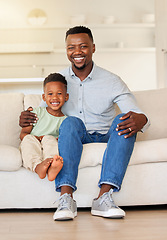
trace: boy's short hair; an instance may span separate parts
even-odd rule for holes
[[[87,27],[83,26],[76,26],[74,27],[69,29],[66,33],[65,41],[67,39],[68,35],[75,34],[84,33],[88,34],[89,38],[93,41],[91,42],[94,42],[93,37],[91,30]]]
[[[50,82],[60,82],[64,84],[67,90],[67,82],[64,76],[58,73],[52,73],[50,74],[44,79],[43,86],[45,89],[46,84]]]

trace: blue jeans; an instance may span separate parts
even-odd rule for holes
[[[130,159],[133,149],[136,137],[136,134],[129,138],[124,139],[124,135],[119,136],[116,130],[117,124],[121,122],[119,118],[124,114],[120,114],[113,121],[112,125],[107,134],[101,134],[96,132],[90,135],[86,130],[85,126],[81,119],[74,117],[69,117],[64,120],[60,127],[58,144],[59,148],[59,153],[63,158],[64,164],[62,169],[57,176],[55,180],[56,191],[61,191],[61,186],[68,186],[72,187],[75,192],[76,188],[76,182],[78,174],[78,167],[80,160],[83,148],[83,144],[91,143],[96,142],[107,143],[107,147],[104,153],[102,164],[101,175],[99,182],[99,188],[103,184],[108,184],[114,186],[114,191],[119,191]]]

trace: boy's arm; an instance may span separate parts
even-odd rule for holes
[[[33,126],[31,125],[32,126],[24,127],[22,129],[20,135],[20,139],[23,140],[23,138],[27,135],[31,133]]]

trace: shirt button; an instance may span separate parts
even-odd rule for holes
[[[79,85],[82,86],[82,84]]]
[[[82,113],[82,111],[79,112]]]

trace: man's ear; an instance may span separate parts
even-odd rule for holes
[[[66,92],[65,102],[67,102],[69,98],[69,94],[67,93]]]
[[[46,101],[45,94],[42,94],[42,97],[43,101]]]
[[[94,43],[93,46],[93,54],[96,50],[95,44]]]

